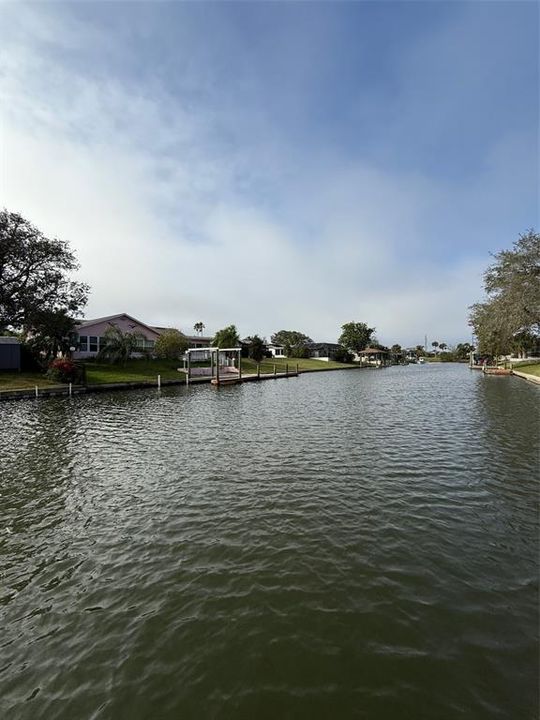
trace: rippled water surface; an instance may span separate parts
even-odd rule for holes
[[[538,659],[538,388],[515,378],[482,376],[462,366],[412,366],[405,368],[327,373],[218,389],[208,386],[2,403],[0,413],[0,717],[20,720],[248,718],[490,719],[536,718]]]

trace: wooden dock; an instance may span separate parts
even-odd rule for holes
[[[262,380],[282,379],[283,378],[296,377],[300,374],[294,371],[292,372],[268,373],[262,374],[258,373],[254,373],[238,375],[238,374],[231,376],[231,373],[223,374],[219,378],[213,377],[210,381],[211,384],[215,386],[240,384],[246,382],[256,382]]]

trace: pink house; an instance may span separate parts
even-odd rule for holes
[[[139,346],[142,351],[152,351],[160,332],[128,315],[124,313],[90,320],[84,320],[77,323],[76,330],[78,337],[76,350],[73,354],[73,359],[81,359],[93,357],[98,353],[103,342],[103,337],[108,328],[116,327],[123,332],[138,332],[145,338],[140,340]]]

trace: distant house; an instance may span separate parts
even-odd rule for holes
[[[143,336],[138,345],[141,352],[152,352],[160,333],[154,328],[125,313],[95,319],[78,321],[75,330],[77,334],[76,349],[73,353],[73,359],[81,359],[95,357],[103,346],[105,333],[110,327],[115,327],[124,332],[139,333]]]
[[[334,343],[318,343],[313,342],[305,344],[310,358],[316,359],[328,362],[328,361],[333,360],[337,357],[341,356],[343,352],[343,348],[341,345]]]
[[[0,370],[13,370],[18,371],[21,367],[20,343],[17,338],[9,336],[0,336]]]
[[[267,344],[266,347],[267,352],[274,358],[286,358],[284,346],[279,345],[271,344]]]

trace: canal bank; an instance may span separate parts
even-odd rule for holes
[[[4,390],[0,390],[0,401],[43,398],[101,393],[126,390],[157,389],[161,387],[174,386],[211,384],[213,378],[209,376],[192,377],[188,382],[185,377],[173,380],[169,379],[162,379],[157,375],[155,380],[147,380],[124,382],[101,383],[82,385],[67,385],[49,386]],[[303,374],[337,372],[335,371],[368,369],[367,366],[352,366],[321,368],[314,369],[310,368],[300,369],[291,372],[253,373],[244,374],[240,377],[226,378],[221,384],[231,384],[231,379],[237,384],[242,383],[292,378]]]

